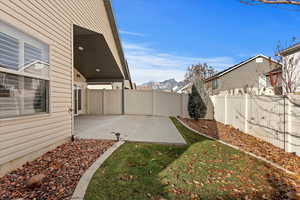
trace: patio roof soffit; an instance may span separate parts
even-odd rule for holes
[[[74,59],[74,67],[85,77],[87,82],[107,82],[107,80],[115,80],[109,82],[118,82],[125,79],[124,74],[122,70],[122,66],[118,65],[111,51],[109,46],[106,41],[104,36],[101,34],[84,28],[76,25],[74,25]]]

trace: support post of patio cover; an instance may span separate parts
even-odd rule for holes
[[[122,115],[126,114],[125,113],[125,80],[122,80]]]

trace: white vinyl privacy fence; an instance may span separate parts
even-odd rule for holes
[[[239,96],[233,96],[229,95],[223,96],[219,95],[217,96],[212,96],[211,98],[214,105],[215,119],[220,122],[230,125],[244,132],[264,140],[289,152],[295,152],[300,156],[300,96],[290,96],[286,98],[275,96],[251,96],[247,95]]]
[[[120,90],[89,90],[88,88],[87,93],[87,114],[94,115],[98,115],[111,114],[113,115],[122,114],[122,91]]]
[[[118,114],[144,115],[163,116],[177,116],[188,117],[187,105],[188,101],[188,95],[184,94],[180,94],[167,92],[153,91],[131,90],[125,90],[123,95],[122,90],[88,90],[87,94],[87,114],[97,115]]]

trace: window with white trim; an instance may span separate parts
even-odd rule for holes
[[[218,89],[218,79],[214,79],[212,82],[212,89]]]
[[[37,114],[40,113],[47,113],[49,110],[49,45],[48,45],[21,31],[0,21],[0,119],[14,117]]]
[[[19,42],[17,39],[10,36],[4,33],[0,32],[0,66],[1,66],[17,70],[19,66]]]

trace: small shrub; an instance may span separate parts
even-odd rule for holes
[[[193,93],[189,94],[188,106],[188,110],[190,117],[196,120],[197,120],[200,118],[204,118],[206,114],[207,108],[201,97],[196,88],[194,84],[192,87],[192,92]]]

